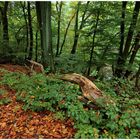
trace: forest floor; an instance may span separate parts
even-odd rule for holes
[[[17,103],[15,93],[16,95],[16,91],[12,89],[5,85],[0,85],[0,90],[4,90],[7,92],[3,95],[0,95],[0,99],[5,99],[6,97],[10,97],[11,101],[12,102],[2,105],[0,103],[0,139],[5,138],[25,138],[23,139],[30,138],[57,138],[73,138],[74,135],[76,130],[73,127],[74,123],[71,119],[65,120],[63,121],[55,119],[53,113],[49,111],[37,112],[35,112],[30,110],[24,111],[22,108],[23,104],[22,102],[18,102]],[[28,70],[23,66],[7,64],[0,64],[0,69],[5,69],[11,72],[21,72],[27,74]],[[3,75],[3,73],[0,73],[0,79]]]

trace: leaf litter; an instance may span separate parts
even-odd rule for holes
[[[15,90],[11,89],[7,86],[4,85],[0,85],[0,90],[5,91],[5,94],[0,95],[0,99],[4,98],[2,99],[10,98],[10,102],[5,104],[0,105],[0,139],[4,139],[11,138],[9,139],[17,138],[21,139],[32,138],[32,139],[37,138],[51,138],[49,139],[56,138],[73,138],[76,130],[73,127],[74,123],[71,119],[65,120],[58,120],[54,119],[53,113],[49,111],[37,112],[36,112],[29,110],[25,111],[22,109],[23,103],[19,102],[16,101]],[[17,72],[28,73],[27,69],[23,66],[7,64],[1,64],[0,67],[12,72]],[[0,73],[0,78],[2,75],[2,73]]]

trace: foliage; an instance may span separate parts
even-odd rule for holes
[[[96,128],[92,127],[92,125],[86,124],[82,125],[84,124],[78,124],[78,126],[76,127],[78,130],[75,136],[75,138],[90,139],[95,138],[95,139],[99,138],[99,133],[98,135],[99,130]]]
[[[4,99],[0,99],[0,105],[5,105],[11,102],[11,99],[9,98],[2,98]]]
[[[7,92],[5,90],[1,89],[0,90],[0,105],[6,105],[11,102],[11,99],[10,98],[6,96]]]
[[[98,2],[90,1],[87,6],[86,2],[80,2],[78,20],[78,36],[77,49],[75,54],[70,54],[74,42],[75,28],[75,16],[72,20],[68,30],[62,53],[56,57],[54,56],[56,72],[55,76],[52,74],[44,76],[43,74],[37,74],[30,76],[22,73],[14,72],[9,72],[4,70],[0,70],[4,75],[0,77],[0,85],[5,85],[16,91],[16,100],[23,103],[23,108],[25,112],[32,111],[42,112],[48,110],[53,112],[55,120],[67,120],[67,118],[73,119],[76,131],[75,138],[140,138],[140,97],[138,91],[135,90],[134,80],[132,81],[122,77],[128,70],[132,74],[130,77],[134,76],[138,71],[140,59],[140,51],[138,47],[139,37],[139,30],[140,18],[138,18],[136,27],[131,34],[130,45],[125,45],[130,26],[132,22],[133,13],[136,2],[127,2],[125,13],[125,28],[123,33],[123,26],[121,20],[123,2]],[[32,59],[38,62],[42,62],[43,59],[46,59],[45,63],[45,73],[49,74],[51,71],[50,61],[53,65],[53,58],[47,59],[50,55],[47,51],[43,50],[42,43],[42,36],[39,30],[37,18],[36,3],[34,2],[30,2],[31,8],[31,17],[33,36],[33,41],[30,42],[30,34],[28,16],[28,2],[8,2],[8,11],[3,13],[5,2],[0,2],[0,53],[0,62],[5,63],[24,64],[26,56],[28,56],[30,51],[31,51],[30,46],[33,42]],[[59,80],[60,74],[72,72],[86,74],[90,65],[90,76],[99,78],[94,81],[97,86],[102,90],[107,98],[107,101],[103,98],[96,101],[100,109],[98,110],[94,110],[87,107],[88,106],[77,99],[77,96],[82,94],[77,85]],[[59,47],[61,47],[68,24],[70,20],[77,10],[77,2],[71,1],[73,2],[63,2],[60,23],[60,42]],[[56,25],[58,21],[58,14],[56,8],[56,2],[52,2],[52,15],[50,15],[51,19],[46,21],[52,24],[52,41],[49,41],[51,47],[51,43],[54,48],[48,49],[55,54],[57,46],[58,29]],[[6,91],[0,88],[0,106],[4,106],[12,102]],[[3,31],[6,25],[3,17],[4,13],[7,17],[8,21],[7,31]],[[8,33],[7,45],[5,46],[4,36]],[[120,78],[113,77],[115,73],[119,77],[119,73],[122,74]],[[99,15],[99,21],[96,29],[97,15]],[[121,62],[121,60],[126,54],[128,55],[126,59]],[[81,29],[80,25],[82,20],[84,21]],[[127,48],[123,48],[121,53],[121,45]],[[94,46],[93,54],[90,52]],[[133,63],[129,61],[134,57]],[[124,44],[121,44],[121,40],[123,40]],[[124,49],[127,53],[123,54]],[[124,34],[124,39],[123,37],[120,33]],[[96,32],[96,36],[92,35]],[[5,126],[4,122],[1,126]],[[49,25],[43,23],[43,25]],[[90,58],[92,59],[90,64]]]
[[[104,100],[98,100],[97,102],[102,106],[100,110],[94,110],[86,108],[86,105],[81,102],[77,99],[77,95],[81,95],[81,92],[79,92],[79,87],[76,85],[68,83],[67,84],[62,81],[57,79],[53,76],[45,76],[41,74],[34,75],[30,77],[26,75],[18,73],[10,73],[5,72],[5,74],[2,79],[0,83],[5,84],[11,87],[17,91],[17,100],[24,102],[23,110],[30,109],[36,111],[49,110],[55,112],[54,118],[61,120],[65,120],[67,118],[73,118],[77,131],[74,138],[139,138],[140,118],[139,119],[140,114],[139,103],[140,105],[140,100],[137,92],[134,92],[133,86],[132,82],[128,81],[124,79],[113,79],[107,82],[102,82],[98,80],[95,81],[96,85],[105,92],[106,96],[114,101],[112,104],[107,103],[105,106]]]
[[[55,60],[57,71],[58,72],[64,73],[75,72],[80,73],[84,73],[86,66],[87,65],[85,60],[84,58],[85,56],[80,53],[78,54],[62,54],[61,57],[56,57]]]
[[[66,119],[65,117],[65,113],[62,111],[58,111],[54,114],[54,118],[57,120],[62,120],[62,121]]]

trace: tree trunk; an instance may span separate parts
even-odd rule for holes
[[[71,52],[71,54],[75,54],[78,40],[79,36],[78,29],[78,19],[80,6],[81,2],[78,2],[78,4],[76,14],[75,23],[74,32],[75,30],[74,42]]]
[[[51,71],[52,72],[56,71],[55,70],[54,65],[53,53],[52,44],[52,36],[51,21],[51,2],[47,2],[46,16],[46,20],[47,30],[46,37],[48,38],[47,42],[48,50],[48,60]]]
[[[49,66],[52,72],[54,72],[55,71],[54,66],[53,54],[52,43],[52,37],[51,22],[51,2],[40,2],[41,8],[41,14],[42,28],[41,32],[42,36],[41,34],[42,40],[40,41],[44,41],[42,43],[42,58],[43,62],[42,62],[44,67],[45,67]]]
[[[114,101],[108,96],[103,93],[95,84],[85,77],[81,75],[74,73],[70,74],[67,74],[63,75],[60,79],[68,81],[75,83],[79,85],[82,91],[83,95],[84,96],[78,96],[78,99],[83,102],[88,104],[86,105],[92,108],[97,109],[101,107],[104,107],[108,104],[113,104],[114,106]],[[102,106],[100,102],[102,100],[103,105],[105,106]]]
[[[139,63],[139,68],[136,74],[136,78],[135,85],[136,88],[140,89],[139,85],[140,75],[140,65]]]
[[[32,22],[31,13],[30,2],[28,2],[28,21],[29,27],[29,31],[30,35],[29,33],[30,37],[30,40],[29,53],[28,59],[31,60],[33,55],[33,35]]]
[[[93,102],[93,104],[96,100],[97,99],[101,97],[103,97],[103,92],[99,89],[97,88],[95,84],[85,77],[81,75],[74,73],[70,74],[66,74],[61,77],[62,80],[65,80],[76,83],[77,84],[80,86],[84,97]]]
[[[122,15],[121,19],[120,32],[120,43],[119,54],[122,55],[123,51],[124,39],[125,25],[125,13],[127,2],[128,1],[123,1],[122,4]]]
[[[35,55],[35,60],[37,63],[38,55],[38,29],[36,32],[36,42]]]
[[[36,4],[36,8],[37,20],[39,29],[41,30],[41,2],[38,2],[37,0]]]
[[[120,43],[119,54],[117,62],[117,67],[115,71],[115,75],[119,77],[121,77],[122,72],[122,68],[121,68],[123,64],[123,53],[124,39],[125,24],[125,14],[127,3],[128,2],[123,1],[122,4],[122,13],[120,14],[122,14],[121,18],[120,29]]]
[[[121,46],[119,56],[117,62],[117,66],[115,71],[115,75],[118,77],[121,77],[122,75],[124,66],[129,54],[129,50],[130,48],[133,35],[136,25],[139,12],[140,6],[140,2],[137,1],[135,4],[135,8],[134,8],[132,20],[130,25],[126,41],[123,51],[124,52],[120,52],[122,51],[122,46]],[[124,8],[123,11],[125,10]]]
[[[23,5],[21,1],[22,10],[23,10],[24,17],[26,28],[26,45],[25,50],[26,56],[25,54],[25,59],[27,59],[27,56],[29,44],[28,31],[28,23],[25,7],[26,9],[26,4],[27,3],[23,2],[24,3]]]
[[[74,13],[74,14],[71,18],[68,24],[65,32],[64,37],[60,50],[59,55],[62,53],[63,46],[64,46],[67,34],[69,27],[76,13]]]
[[[4,46],[5,44],[8,48],[9,44],[9,40],[8,27],[8,21],[7,14],[8,6],[8,2],[4,2],[4,6],[3,9],[0,5],[1,19],[2,17],[3,32],[3,38]]]
[[[57,36],[57,45],[56,56],[58,56],[59,52],[59,47],[60,49],[59,45],[60,47],[60,30],[61,16],[62,4],[62,0],[60,3],[60,6],[58,2],[56,2],[56,8],[58,16],[58,21],[57,34],[58,38]],[[58,7],[58,5],[59,5],[59,6]]]
[[[91,65],[92,63],[93,53],[95,45],[95,38],[98,25],[100,13],[100,11],[98,11],[97,14],[95,27],[93,35],[93,40],[92,47],[90,55],[89,65],[87,75],[91,74],[90,73]]]
[[[43,36],[42,31],[43,33],[42,28],[42,26],[41,21],[42,23],[41,14],[41,2],[36,2],[36,11],[37,19],[38,27],[40,34],[40,40],[41,52],[42,58],[41,56],[42,62],[43,63],[44,56],[44,52],[43,49],[44,51],[43,44]]]
[[[78,6],[76,14],[75,25],[75,31],[74,42],[71,52],[71,54],[75,54],[76,52],[78,42],[79,36],[79,31],[82,29],[85,22],[85,17],[87,10],[89,2],[89,0],[86,4],[85,9],[82,16],[82,20],[79,28],[78,30],[78,19],[79,13],[81,2],[78,2]]]
[[[9,2],[7,1],[5,2],[1,2],[0,5],[0,14],[1,12],[0,17],[1,15],[2,30],[3,37],[2,46],[1,46],[2,48],[0,54],[0,63],[7,63],[12,62],[12,56],[11,52],[12,54],[12,49],[9,45],[9,39],[8,24],[8,19],[7,15],[8,7]],[[10,56],[6,55],[9,54],[10,54]]]
[[[140,45],[136,44],[138,45],[135,45],[134,50],[133,48],[132,54],[129,61],[129,64],[133,64],[135,58],[138,51],[140,47]]]
[[[134,12],[133,11],[133,16],[129,29],[126,41],[124,51],[124,60],[126,60],[128,56],[129,51],[131,44],[132,39],[135,27],[136,27],[137,20],[139,13],[140,6],[140,2],[138,0],[135,5]]]
[[[140,33],[139,31],[135,39],[134,46],[132,49],[132,53],[129,61],[129,66],[130,64],[132,69],[132,66],[137,53],[140,47],[139,43],[140,41]],[[126,79],[129,75],[130,75],[132,71],[131,70],[127,70],[125,74]]]

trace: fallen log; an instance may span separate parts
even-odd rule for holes
[[[71,74],[66,74],[61,77],[62,80],[64,80],[72,82],[78,84],[81,88],[83,95],[83,96],[94,103],[95,103],[98,98],[104,97],[103,94],[103,92],[99,89],[98,88],[94,83],[85,77],[79,74],[73,73]]]
[[[82,96],[78,96],[78,99],[82,102],[86,104],[86,106],[95,110],[99,110],[100,108],[100,107],[94,104],[84,97]]]

